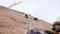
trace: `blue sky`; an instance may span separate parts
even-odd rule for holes
[[[9,7],[12,3],[15,3],[21,1],[21,4],[19,4],[15,6],[11,7],[11,9],[14,9],[25,13],[29,14],[38,18],[46,21],[52,24],[53,22],[57,20],[56,18],[60,17],[60,0],[2,0],[4,1],[0,0],[0,5],[3,6]]]

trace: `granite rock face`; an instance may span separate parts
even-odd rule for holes
[[[29,15],[29,18],[25,18],[26,13],[25,15],[25,13],[14,10],[10,9],[6,7],[0,6],[0,34],[25,34],[27,29],[27,24],[30,23],[29,26],[29,30],[32,29],[37,29],[41,31],[43,31],[47,29],[51,29],[52,27],[53,26],[49,23],[40,19],[36,20],[34,20],[35,17]]]

